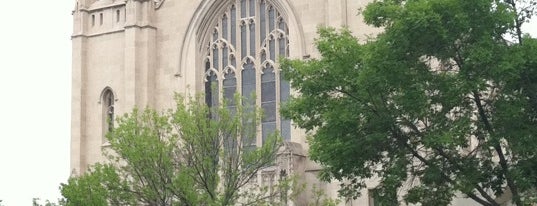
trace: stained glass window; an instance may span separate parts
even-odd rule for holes
[[[283,118],[277,112],[281,102],[286,101],[289,97],[290,88],[288,83],[283,80],[280,74],[277,62],[279,57],[285,57],[289,56],[288,47],[289,43],[288,36],[288,28],[284,18],[278,10],[268,0],[232,0],[224,14],[219,15],[209,41],[205,43],[207,47],[204,66],[205,76],[205,85],[206,101],[209,106],[216,106],[219,101],[226,100],[230,109],[234,108],[233,95],[237,92],[246,97],[250,97],[255,94],[256,99],[246,102],[242,102],[242,104],[258,103],[264,111],[264,116],[261,123],[261,134],[257,134],[258,142],[263,142],[267,135],[278,130],[286,140],[290,140],[290,121]]]

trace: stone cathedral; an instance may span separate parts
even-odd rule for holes
[[[301,176],[309,185],[315,185],[331,197],[337,197],[338,183],[322,183],[315,178],[321,167],[307,158],[308,148],[304,132],[292,126],[292,122],[282,118],[278,112],[280,103],[286,101],[293,89],[280,77],[278,60],[279,56],[300,59],[319,56],[313,44],[318,26],[347,27],[358,37],[364,38],[379,31],[365,25],[358,14],[359,8],[364,7],[370,0],[77,0],[73,13],[74,28],[72,36],[72,120],[71,165],[72,173],[76,175],[86,171],[89,165],[103,160],[101,149],[106,146],[104,135],[113,126],[106,120],[130,111],[134,107],[151,107],[161,111],[174,106],[173,96],[174,92],[185,94],[205,93],[209,104],[213,104],[238,92],[242,94],[256,92],[256,104],[264,109],[266,117],[260,125],[256,144],[262,144],[265,135],[278,129],[285,139],[286,163],[278,166]],[[343,201],[339,205],[377,205],[365,189],[361,198],[351,201]],[[217,85],[218,93],[212,92],[209,85]],[[470,205],[462,199],[457,205]],[[311,199],[312,193],[301,199]],[[307,205],[298,201],[294,205]]]

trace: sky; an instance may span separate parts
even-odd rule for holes
[[[43,199],[56,200],[61,196],[59,192],[59,184],[66,181],[69,175],[70,130],[71,70],[71,44],[70,37],[72,29],[72,19],[71,12],[74,7],[75,0],[8,0],[2,2],[3,10],[0,14],[0,171],[0,199],[5,206],[19,206],[30,205],[34,197]],[[525,26],[525,31],[537,36],[537,20]]]
[[[37,197],[44,199],[56,200],[60,195],[58,187],[61,182],[66,182],[69,175],[70,130],[71,52],[71,44],[70,37],[72,29],[71,11],[74,7],[74,0],[69,1],[61,0],[9,0],[2,2],[2,12],[0,12],[0,165],[0,199],[5,206],[19,206],[32,205],[32,198]]]

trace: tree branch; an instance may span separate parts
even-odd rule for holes
[[[426,165],[430,167],[436,167],[436,166],[432,164],[426,159],[411,147],[406,141],[409,138],[403,138],[403,136],[399,130],[398,132],[398,128],[393,130],[392,133],[398,142],[402,145],[416,158]],[[465,194],[472,199],[477,202],[485,206],[498,206],[500,205],[494,202],[495,201],[489,202],[488,202],[480,198],[476,195],[472,193],[463,193]],[[452,184],[456,183],[448,176],[444,173],[440,172],[441,177],[448,182]],[[397,128],[396,126],[394,127]]]
[[[459,170],[463,170],[463,167],[459,165],[457,161],[453,160],[453,158],[445,152],[442,148],[438,147],[433,147],[432,149],[436,151],[439,155],[448,161],[451,165],[456,167]],[[474,188],[478,191],[481,196],[483,197],[493,205],[498,205],[492,197],[478,184],[473,184]],[[424,135],[414,124],[410,123],[410,121],[405,118],[405,122],[407,126],[411,128],[416,134],[423,138],[425,136]],[[468,195],[468,192],[464,194]]]
[[[508,185],[511,190],[513,196],[513,200],[517,205],[521,206],[522,204],[518,191],[518,189],[515,184],[510,174],[507,161],[504,154],[499,141],[494,140],[494,149],[498,155],[500,165],[504,174]],[[489,134],[492,136],[494,135],[494,131],[489,121],[483,106],[481,103],[481,99],[479,94],[477,91],[473,91],[474,101],[476,104],[480,118]]]
[[[507,3],[510,4],[516,16],[515,21],[515,27],[518,40],[520,45],[524,44],[523,43],[522,33],[521,29],[522,23],[521,19],[519,19],[519,13],[517,7],[516,9],[516,5],[515,0],[506,0]]]

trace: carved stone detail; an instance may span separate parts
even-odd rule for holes
[[[164,0],[153,0],[153,1],[155,8],[156,9],[161,8],[159,7],[163,4]]]
[[[298,168],[302,168],[304,163],[305,155],[301,145],[299,143],[291,142],[284,142],[283,146],[279,150],[277,156],[277,164],[280,170],[284,171],[288,174],[299,172],[299,173],[304,172]]]

